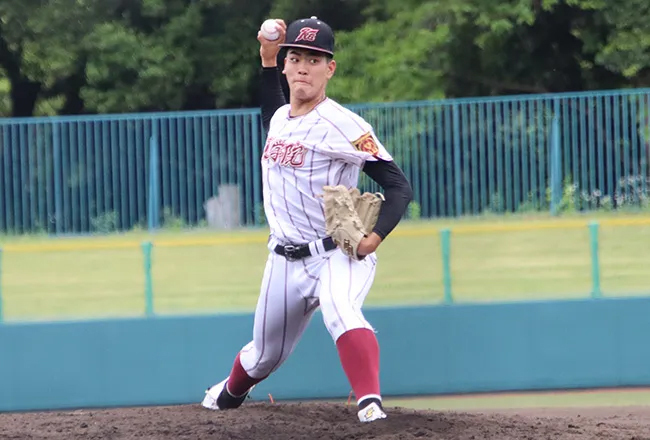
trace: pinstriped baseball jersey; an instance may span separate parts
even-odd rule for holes
[[[359,172],[366,160],[393,160],[376,136],[371,125],[360,116],[346,109],[331,99],[327,98],[309,113],[298,117],[290,117],[290,106],[286,105],[278,109],[271,120],[267,139],[261,161],[262,166],[264,207],[272,236],[282,243],[296,244],[309,242],[325,237],[325,222],[322,195],[324,186],[341,184],[349,188],[358,185]]]

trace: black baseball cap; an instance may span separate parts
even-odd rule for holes
[[[287,28],[285,42],[278,46],[285,47],[293,47],[313,50],[326,53],[332,56],[334,55],[334,35],[332,29],[328,24],[314,16],[310,18],[299,19],[291,23]]]

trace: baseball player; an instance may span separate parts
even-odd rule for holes
[[[264,207],[270,230],[268,245],[269,250],[254,319],[253,340],[240,350],[227,377],[207,390],[202,405],[213,410],[238,409],[255,385],[279,368],[293,351],[315,310],[320,307],[325,325],[335,343],[340,361],[357,400],[359,421],[366,422],[387,418],[382,406],[379,376],[379,347],[373,328],[363,315],[361,308],[374,280],[377,261],[375,250],[400,221],[412,197],[412,190],[405,176],[365,120],[326,96],[326,85],[335,73],[334,36],[330,26],[315,17],[293,21],[288,27],[283,20],[276,20],[281,37],[271,42],[258,33],[262,66],[262,118],[268,134],[261,159]],[[382,187],[384,199],[374,228],[355,244],[352,256],[346,239],[345,252],[327,232],[326,209],[323,195],[324,188],[333,186],[356,187],[361,170]],[[286,103],[281,87],[277,56],[280,50],[286,50],[283,69],[290,89],[290,102]]]

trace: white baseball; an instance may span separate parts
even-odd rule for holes
[[[268,40],[271,41],[277,40],[280,36],[279,27],[275,20],[271,19],[266,19],[263,23],[260,29],[263,37]]]

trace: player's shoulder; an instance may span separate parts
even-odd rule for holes
[[[287,103],[279,107],[274,113],[272,117],[272,121],[274,119],[278,119],[280,118],[285,119],[289,113],[290,108],[290,104]]]
[[[371,124],[366,121],[363,117],[333,100],[328,100],[327,105],[320,110],[324,115],[320,116],[326,119],[333,129],[328,131],[333,136],[338,140],[332,144],[346,151],[355,151],[358,153],[389,159],[390,155],[385,151],[385,147],[377,137]]]
[[[276,110],[271,118],[270,122],[270,126],[272,127],[277,124],[282,122],[282,121],[286,120],[289,113],[290,108],[290,104],[285,104],[280,107]]]
[[[348,139],[353,140],[366,133],[372,131],[372,127],[362,116],[343,106],[329,97],[318,109],[319,116],[324,119],[330,124],[342,132]]]

